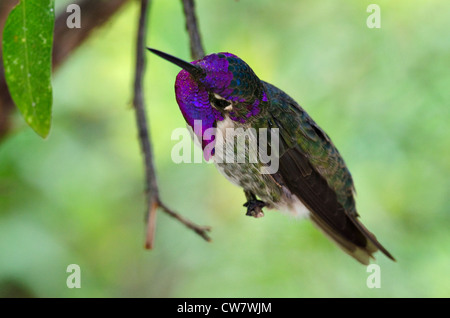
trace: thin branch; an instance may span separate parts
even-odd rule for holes
[[[150,141],[150,135],[147,122],[143,92],[143,78],[146,62],[144,54],[145,52],[145,44],[147,25],[147,19],[149,4],[149,0],[141,0],[140,17],[139,17],[137,38],[136,55],[136,67],[134,85],[134,98],[133,103],[135,111],[140,143],[144,161],[146,181],[147,202],[149,209],[147,224],[148,226],[147,231],[146,248],[153,248],[154,233],[156,222],[156,211],[159,205],[159,193],[156,179],[156,175],[153,163],[153,150]]]
[[[141,8],[138,26],[136,53],[136,64],[134,86],[134,98],[133,102],[136,113],[136,119],[142,151],[144,155],[144,161],[146,172],[146,178],[147,190],[149,194],[149,204],[153,201],[157,201],[159,194],[153,162],[153,151],[150,142],[150,135],[147,122],[143,92],[143,78],[146,64],[145,55],[145,43],[147,26],[147,15],[149,4],[149,0],[141,0]]]
[[[150,141],[150,136],[149,127],[146,114],[143,92],[143,77],[145,69],[145,44],[147,25],[147,19],[150,2],[149,0],[141,0],[140,15],[138,25],[136,53],[136,66],[134,86],[134,98],[133,103],[135,108],[136,120],[141,148],[144,158],[147,192],[148,209],[147,222],[147,232],[145,246],[148,249],[152,249],[154,242],[156,223],[156,212],[159,207],[166,213],[173,217],[189,228],[193,230],[208,242],[210,239],[206,232],[211,228],[199,226],[186,219],[169,208],[161,202],[159,195],[159,191],[153,161],[153,150]]]
[[[180,215],[174,212],[161,202],[159,202],[159,207],[165,212],[182,223],[187,227],[193,230],[205,240],[207,241],[211,241],[211,239],[207,234],[211,229],[211,227],[207,226],[199,226],[186,219]]]
[[[146,15],[150,1],[142,0],[141,5],[141,16],[139,22],[136,65],[135,92],[134,102],[141,146],[144,157],[146,172],[147,195],[149,207],[148,222],[148,234],[146,247],[151,248],[153,244],[154,231],[156,222],[156,211],[159,207],[166,213],[194,231],[207,241],[211,241],[206,232],[211,228],[199,226],[184,218],[170,209],[160,201],[153,161],[153,157],[146,117],[142,85],[143,74],[145,66],[144,43],[146,32]],[[93,30],[103,24],[117,12],[128,0],[93,1],[87,0],[81,0],[76,3],[81,7],[82,17],[82,29],[68,29],[66,23],[68,13],[62,12],[57,18],[55,22],[53,57],[53,70],[55,71],[70,55],[77,48],[91,35]],[[0,62],[0,139],[6,135],[9,130],[9,117],[15,108],[8,91],[3,73],[3,64]],[[192,53],[194,58],[200,58],[204,56],[194,12],[193,0],[187,5],[186,18],[186,24],[188,28],[191,41],[191,47],[194,47],[197,53]],[[0,5],[0,31],[2,28],[7,15],[17,0]]]
[[[197,21],[195,13],[195,7],[194,0],[182,0],[184,12],[186,20],[186,28],[188,32],[190,40],[191,55],[192,59],[197,60],[203,58],[205,55],[204,49],[202,43]]]

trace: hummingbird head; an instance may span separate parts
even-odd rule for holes
[[[217,121],[221,121],[228,117],[234,121],[245,123],[258,117],[267,99],[262,83],[250,67],[240,58],[230,53],[217,53],[208,55],[203,58],[190,63],[160,51],[149,48],[151,52],[183,68],[177,75],[175,85],[176,100],[187,123],[194,128],[194,121],[201,120],[202,126],[201,131],[193,131],[202,141],[203,149],[210,141],[203,138],[205,130],[216,126]]]

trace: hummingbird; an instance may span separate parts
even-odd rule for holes
[[[283,91],[271,84],[259,79],[250,66],[236,55],[225,52],[210,54],[198,60],[188,62],[171,55],[152,48],[148,48],[151,52],[181,68],[175,80],[175,90],[176,100],[187,125],[193,128],[196,121],[201,121],[201,127],[194,130],[194,134],[201,142],[205,159],[214,161],[216,167],[226,178],[243,189],[246,200],[246,215],[258,218],[264,216],[263,208],[278,210],[299,218],[306,217],[340,248],[361,263],[367,265],[375,252],[380,251],[395,262],[393,257],[359,219],[354,200],[355,189],[352,177],[342,157],[330,138],[295,100]],[[241,132],[251,128],[253,139],[259,141],[258,136],[263,129],[278,129],[277,170],[265,173],[260,169],[268,164],[254,153],[256,160],[248,161],[229,162],[223,158],[226,154],[213,147],[212,151],[205,152],[209,145],[227,144],[234,143],[224,131],[231,128]],[[248,152],[258,152],[261,145],[250,147],[248,141],[244,152],[236,147],[226,147],[237,155]],[[216,134],[205,138],[204,134],[209,128],[216,129]],[[272,151],[274,142],[270,137],[267,142]],[[246,154],[244,159],[248,159],[252,154]]]

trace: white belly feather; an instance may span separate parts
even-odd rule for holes
[[[215,140],[216,145],[223,147],[224,151],[216,151],[212,159],[220,173],[226,177],[229,181],[238,186],[243,187],[242,178],[239,174],[234,174],[226,173],[223,164],[227,155],[234,159],[234,144],[235,140],[226,140],[226,128],[236,128],[235,122],[225,115],[225,119],[217,122],[217,128]],[[273,208],[281,211],[296,218],[301,218],[308,217],[310,212],[308,210],[298,198],[289,191],[286,187],[282,186],[282,195],[279,201],[275,202],[267,202],[267,198],[261,197],[260,199],[269,204],[266,208]],[[232,163],[232,165],[239,164],[240,160],[245,160],[254,155],[257,159],[257,150],[253,145],[257,144],[252,138],[257,139],[256,135],[249,134],[249,147],[245,150],[249,152],[246,157],[244,151],[239,151],[236,155],[237,163]]]

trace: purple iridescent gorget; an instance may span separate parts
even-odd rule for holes
[[[208,139],[202,137],[206,130],[214,127],[215,122],[224,120],[223,112],[211,106],[210,98],[211,94],[232,103],[234,107],[227,115],[233,120],[244,124],[248,119],[258,115],[261,111],[260,106],[261,101],[267,102],[267,98],[259,79],[245,62],[236,56],[230,53],[218,53],[209,55],[199,60],[194,61],[190,64],[200,67],[203,72],[201,76],[195,76],[184,69],[180,71],[176,78],[175,87],[176,99],[182,113],[187,123],[193,128],[195,121],[201,120],[202,124],[201,131],[193,131],[202,141],[203,150],[214,138]],[[205,159],[209,161],[209,154],[205,154]]]

